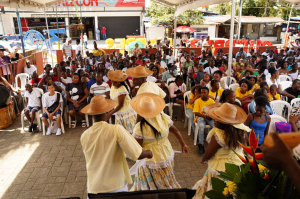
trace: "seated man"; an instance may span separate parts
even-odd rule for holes
[[[202,112],[204,107],[215,103],[216,102],[212,99],[208,97],[209,91],[210,90],[206,87],[202,87],[201,90],[201,98],[198,99],[195,103],[193,111],[195,114],[197,123],[199,127],[199,131],[194,133],[198,133],[198,143],[199,141],[198,148],[198,153],[201,154],[205,153],[204,144],[204,135],[205,125],[207,124],[211,126],[212,129],[214,126],[214,121],[208,116],[204,113]]]
[[[28,132],[37,132],[37,125],[33,123],[35,118],[35,113],[40,110],[41,106],[42,108],[41,101],[41,93],[37,90],[33,90],[32,86],[30,84],[26,84],[25,89],[26,87],[26,91],[24,95],[26,98],[26,102],[25,115],[28,120],[30,123],[30,125],[28,129]],[[30,118],[30,112],[32,113]]]
[[[169,65],[168,63],[168,70],[162,73],[162,79],[164,82],[168,82],[166,81],[170,78],[173,78],[177,76],[178,74],[178,73],[174,66],[176,66],[170,63]]]
[[[45,75],[51,75],[53,74],[50,74],[50,70],[51,72],[52,68],[50,64],[46,64],[44,68],[44,72],[40,75],[39,74],[39,78],[41,78]]]
[[[96,75],[96,83],[93,84],[90,89],[90,94],[91,98],[98,95],[101,95],[107,99],[110,99],[110,88],[108,84],[104,82],[103,81],[103,73],[98,72]]]
[[[36,71],[34,71],[32,75],[32,78],[28,83],[34,87],[38,87],[38,85],[42,79],[43,78],[39,78]]]
[[[289,97],[288,98],[288,102],[290,103],[292,99],[299,98],[300,96],[300,81],[299,79],[295,79],[293,82],[291,87],[287,88],[283,91],[282,91],[281,95]]]
[[[131,184],[132,181],[125,156],[134,161],[138,159],[148,158],[151,159],[153,155],[150,150],[143,151],[141,146],[139,144],[126,130],[123,126],[112,124],[108,124],[107,122],[110,116],[109,113],[117,104],[114,100],[106,99],[100,95],[92,98],[91,103],[82,109],[83,114],[93,115],[95,119],[95,123],[83,133],[80,139],[84,155],[86,160],[87,178],[87,191],[89,194],[120,192],[124,192],[128,191],[127,183]]]
[[[24,68],[24,73],[30,74],[29,75],[31,78],[33,74],[33,72],[37,71],[37,68],[33,65],[31,65],[29,60],[26,61],[26,66]]]

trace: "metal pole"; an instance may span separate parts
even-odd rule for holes
[[[56,17],[57,29],[58,39],[59,37],[59,30],[58,19],[57,6],[56,4]],[[60,40],[58,40],[58,50],[60,50]]]
[[[52,47],[50,37],[48,23],[46,12],[46,6],[44,3],[44,12],[46,23],[47,30],[49,43],[49,48],[52,62],[52,66],[54,66],[53,58],[52,53]]]
[[[82,14],[81,7],[82,9],[82,5],[80,2],[80,19],[81,25],[80,26],[81,34],[83,37],[83,33],[82,26],[83,26],[82,19]],[[81,53],[83,57],[83,44],[82,46]],[[82,36],[82,43],[83,41],[82,45],[84,42],[84,40]]]
[[[234,27],[235,9],[235,6],[236,0],[232,0],[231,17],[230,34],[230,40],[229,51],[228,66],[227,77],[230,77],[231,76],[232,62],[233,44],[233,41]],[[227,78],[227,84],[229,87],[230,83],[230,78]]]
[[[175,15],[174,20],[174,32],[173,47],[173,53],[176,59],[176,51],[175,53],[176,49],[176,34],[177,22],[177,18]],[[175,11],[176,13],[176,10]]]
[[[17,8],[16,11],[17,19],[19,31],[21,43],[22,45],[23,56],[26,57],[24,43],[22,32],[22,28],[20,20],[19,12]]]
[[[291,8],[288,21],[286,31],[286,35],[288,32],[288,30],[290,22],[292,11],[294,6],[294,2],[291,7]]]
[[[70,23],[69,10],[69,5],[67,3],[68,13],[68,27],[69,25],[68,29],[69,35],[68,33],[69,37],[71,37],[70,34]]]
[[[242,1],[244,0],[240,0],[239,9],[238,23],[237,38],[240,39],[240,34],[241,26],[241,22],[242,8]]]

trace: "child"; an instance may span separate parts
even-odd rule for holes
[[[260,96],[255,98],[256,107],[255,108],[255,113],[249,114],[244,124],[254,130],[256,136],[257,138],[259,134],[259,138],[258,145],[260,145],[264,142],[264,138],[268,133],[271,120],[270,116],[267,115],[266,110],[266,106],[269,104],[267,99],[263,96]]]
[[[61,102],[64,102],[60,93],[55,93],[55,88],[53,84],[54,83],[48,83],[47,86],[48,92],[43,95],[45,95],[43,98],[43,107],[44,113],[42,117],[42,120],[48,128],[47,131],[46,135],[50,135],[51,133],[55,133],[55,132],[52,132],[54,127],[54,122],[51,123],[51,128],[47,120],[49,118],[50,122],[51,121],[53,120],[53,116],[56,116],[57,120],[57,124],[58,128],[56,132],[56,134],[57,135],[61,135]]]
[[[260,88],[262,88],[266,90],[266,92],[269,92],[269,87],[267,83],[267,82],[264,81],[260,83]]]
[[[70,83],[72,83],[72,78],[67,76],[67,73],[65,67],[63,67],[61,71],[61,74],[58,76],[60,76],[59,80],[62,84],[64,87],[64,89],[66,85]]]
[[[259,87],[260,89],[260,85],[258,83],[257,85],[257,80],[256,76],[252,75],[247,76],[246,78],[252,85],[252,87],[251,92],[254,93],[255,93],[255,92]]]
[[[200,85],[204,87],[210,88],[210,75],[209,74],[205,74],[203,80],[201,80]]]
[[[96,83],[93,84],[90,88],[90,94],[91,98],[98,95],[102,95],[104,98],[109,99],[110,99],[110,95],[109,97],[110,92],[110,88],[108,84],[104,82],[103,81],[103,73],[98,72],[96,75]]]
[[[71,70],[70,67],[66,67],[66,71],[67,77],[71,77],[72,78]]]
[[[37,132],[37,125],[33,123],[35,119],[35,114],[41,107],[41,93],[37,90],[33,90],[32,86],[30,84],[26,84],[25,89],[26,87],[26,91],[24,95],[26,98],[26,102],[25,115],[28,120],[30,123],[30,125],[28,129],[28,132]],[[32,113],[30,118],[30,112]]]
[[[276,100],[280,100],[280,94],[277,93],[277,86],[274,84],[270,86],[270,92],[268,94],[269,98],[268,99],[269,102]]]

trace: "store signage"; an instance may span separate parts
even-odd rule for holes
[[[78,16],[75,14],[68,14],[70,15],[66,14],[56,14],[58,15],[54,14],[47,14],[47,16],[46,14],[47,18],[57,18],[55,17],[61,18],[76,17]],[[45,18],[45,15],[43,14],[32,14],[31,17],[34,18]]]
[[[74,4],[75,3],[76,6],[91,7],[145,7],[145,0],[74,0],[73,4],[73,1],[67,0],[63,0],[55,4],[59,7],[63,7],[74,6]]]

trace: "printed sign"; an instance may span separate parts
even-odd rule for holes
[[[74,0],[76,6],[91,7],[145,7],[145,0]],[[63,7],[74,6],[73,2],[68,0],[62,0],[62,1],[57,3],[56,5],[59,7]]]

